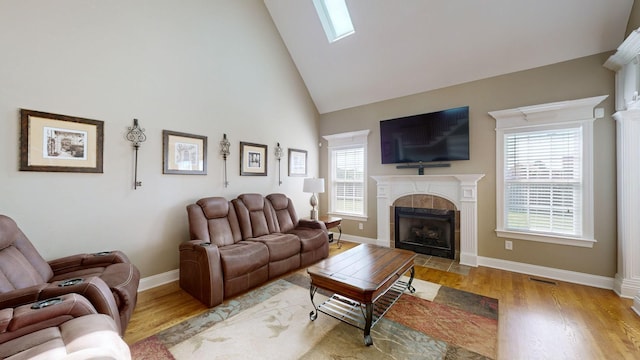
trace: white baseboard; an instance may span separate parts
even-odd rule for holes
[[[138,291],[139,292],[153,288],[179,279],[179,269],[175,269],[167,272],[158,274],[143,278],[141,278],[139,286]]]
[[[606,277],[583,273],[522,263],[492,258],[482,257],[478,257],[478,265],[520,273],[547,278],[605,289],[613,290],[614,284],[614,278]]]
[[[640,279],[627,278],[627,279],[624,278],[618,273],[615,278],[614,287],[614,291],[620,296],[626,298],[633,298],[636,294],[640,293]]]
[[[361,237],[347,234],[343,234],[341,240],[345,240],[350,242],[376,245],[388,247],[390,246],[390,244],[388,240],[384,241],[379,241],[381,240],[365,237]],[[336,241],[334,237],[334,239],[334,244]]]
[[[634,298],[634,303],[632,307],[633,311],[640,316],[640,291]]]

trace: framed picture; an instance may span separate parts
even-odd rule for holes
[[[167,130],[163,130],[163,174],[207,175],[207,137]]]
[[[103,173],[104,122],[95,120],[36,111],[21,109],[20,166],[21,171],[68,172]]]
[[[240,176],[267,176],[267,145],[253,144],[255,143],[240,142]]]
[[[293,149],[288,149],[289,165],[289,176],[307,176],[307,151],[303,150]]]

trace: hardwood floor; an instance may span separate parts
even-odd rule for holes
[[[613,291],[557,281],[546,282],[533,280],[527,275],[484,267],[472,268],[467,276],[424,267],[416,267],[416,278],[499,299],[499,339],[498,349],[499,359],[640,359],[640,317],[631,310],[632,300],[619,298]],[[132,344],[184,320],[204,312],[209,309],[180,289],[176,281],[141,293],[135,310],[124,338],[128,344]],[[343,242],[344,246],[339,250],[333,243],[330,247],[330,257],[358,244]]]

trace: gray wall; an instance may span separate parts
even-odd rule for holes
[[[188,2],[163,0],[109,1],[64,0],[56,1],[27,0],[2,0],[0,4],[0,186],[0,213],[12,216],[46,259],[50,259],[74,253],[116,249],[123,249],[146,277],[178,268],[178,245],[189,237],[185,205],[205,196],[222,196],[232,198],[243,192],[283,192],[292,197],[301,216],[309,211],[308,194],[302,193],[302,177],[288,177],[286,157],[282,163],[283,186],[278,186],[277,167],[273,152],[276,141],[286,148],[308,149],[309,176],[318,176],[317,112],[262,1],[258,0],[192,0]],[[19,108],[101,120],[105,122],[104,174],[19,172]],[[162,129],[208,136],[208,176],[162,175]],[[239,141],[268,145],[268,176],[239,176]],[[133,149],[123,136],[134,118],[138,118],[148,137],[139,152],[139,176],[143,182],[142,188],[133,191]],[[225,189],[222,176],[223,162],[219,152],[219,142],[225,132],[232,142],[228,168],[230,185]]]
[[[425,169],[425,174],[464,173],[485,173],[485,177],[478,184],[479,227],[478,231],[480,256],[500,259],[609,277],[613,277],[616,271],[616,184],[615,161],[615,124],[611,116],[614,110],[614,73],[601,66],[611,54],[607,53],[473,82],[428,92],[321,115],[320,120],[320,134],[324,135],[370,128],[371,132],[368,141],[368,175],[417,174],[415,169],[396,169],[394,165],[381,165],[380,158],[379,120],[428,112],[466,105],[470,106],[471,160],[454,162],[450,168]],[[491,111],[609,94],[608,99],[601,105],[605,110],[605,118],[597,120],[594,125],[595,141],[595,236],[598,242],[592,249],[517,240],[513,240],[513,251],[504,250],[504,239],[496,237],[496,183],[495,120],[487,113]],[[358,230],[357,221],[344,220],[343,230],[346,234],[377,239],[376,202],[376,182],[369,178],[368,185],[368,217],[363,230]],[[327,153],[325,149],[321,153],[321,174],[327,177]],[[326,208],[327,199],[325,193],[321,198],[321,207]]]
[[[640,5],[634,1],[631,11],[631,13],[628,21],[627,26],[626,34],[628,35],[633,31],[639,28],[640,26]]]

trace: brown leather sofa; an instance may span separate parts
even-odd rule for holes
[[[308,266],[328,256],[329,248],[327,229],[322,222],[299,219],[290,199],[283,194],[272,194],[265,197],[260,194],[243,194],[230,201],[222,197],[207,197],[187,206],[190,235],[191,240],[180,244],[180,286],[186,291],[209,307],[217,306],[224,300],[293,270]]]
[[[0,309],[13,307],[70,293],[79,293],[90,301],[98,312],[112,317],[116,323],[121,335],[123,335],[136,304],[140,275],[138,270],[121,251],[113,251],[91,254],[78,254],[46,262],[12,219],[0,214]]]
[[[80,295],[72,293],[34,303],[22,305],[12,308],[4,308],[0,310],[0,358],[16,360],[23,359],[110,359],[125,360],[131,358],[129,348],[119,335],[120,330],[113,319],[109,315],[99,314],[87,299]]]

